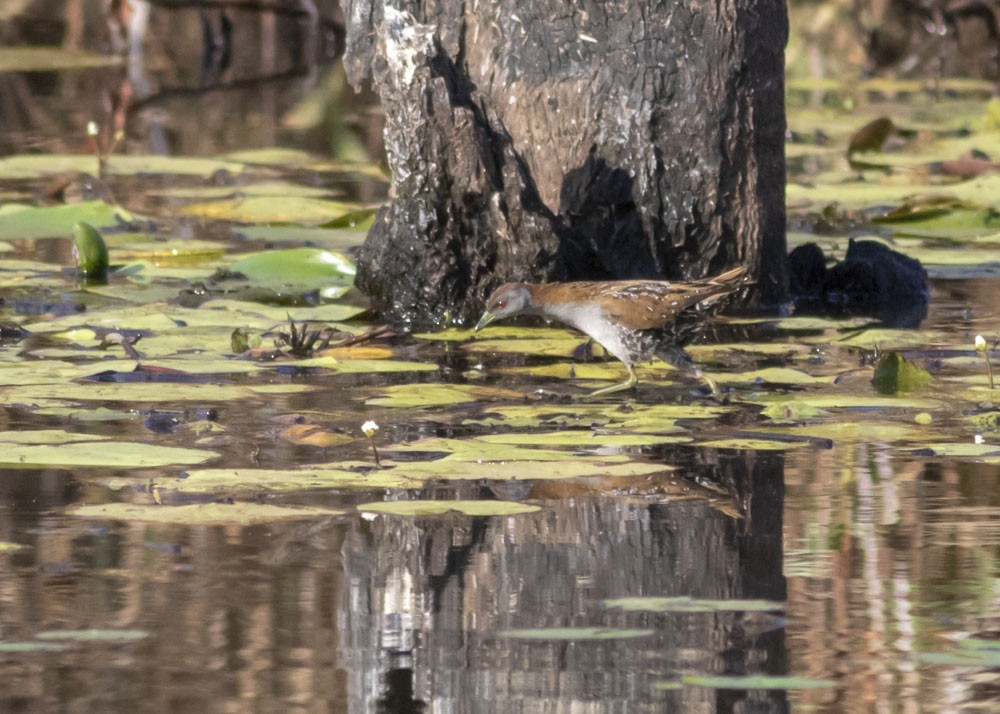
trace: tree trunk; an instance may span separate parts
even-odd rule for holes
[[[501,2],[403,2],[416,19],[370,0],[345,0],[348,29],[345,65],[356,88],[371,75],[387,115],[386,144],[393,176],[393,199],[379,214],[359,257],[358,284],[386,320],[427,324],[466,323],[478,316],[487,293],[506,280],[702,278],[736,264],[749,264],[757,281],[754,298],[769,305],[785,300],[783,51],[788,25],[783,0],[683,0],[651,4],[648,0]]]

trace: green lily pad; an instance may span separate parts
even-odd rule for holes
[[[249,196],[245,198],[192,204],[181,209],[182,213],[204,219],[211,219],[250,223],[295,223],[320,224],[362,209],[364,205],[311,197],[291,196]]]
[[[376,392],[382,395],[368,399],[365,404],[369,406],[404,408],[416,408],[455,405],[469,402],[503,400],[523,400],[523,393],[507,389],[472,385],[444,384],[400,384],[380,389]]]
[[[8,204],[0,207],[0,239],[32,239],[58,237],[68,239],[72,234],[74,225],[83,222],[98,228],[116,226],[119,222],[119,217],[131,218],[123,209],[112,207],[101,201],[89,201],[80,203],[47,207],[34,207],[12,204]],[[0,175],[2,175],[2,165],[4,160],[0,158]]]
[[[108,438],[99,435],[71,433],[63,430],[50,429],[46,430],[4,431],[0,432],[0,443],[7,444],[36,445],[47,444],[51,445],[77,442],[100,441],[104,442]]]
[[[121,64],[122,59],[115,55],[102,54],[71,49],[59,46],[0,46],[0,72],[49,72],[112,66]]]
[[[786,603],[766,600],[720,599],[703,599],[680,596],[678,597],[633,597],[604,600],[603,605],[607,608],[635,612],[672,612],[695,613],[726,612],[762,612],[785,611]]]
[[[780,451],[796,449],[811,446],[808,441],[785,441],[777,438],[773,441],[768,439],[736,436],[727,438],[698,441],[697,445],[704,448],[750,450],[763,451]]]
[[[0,553],[5,552],[10,552],[22,549],[26,547],[22,544],[12,542],[4,541],[0,541]]]
[[[150,632],[139,630],[115,629],[98,629],[69,630],[53,630],[36,633],[35,637],[40,640],[64,640],[78,642],[123,642],[144,640],[149,636]]]
[[[102,440],[88,442],[39,445],[4,445],[0,452],[0,463],[21,466],[69,466],[82,468],[102,466],[124,468],[147,468],[174,465],[185,465],[198,464],[219,457],[217,453],[211,451],[158,445],[145,443]]]
[[[497,637],[510,639],[552,641],[574,641],[632,639],[651,636],[655,632],[650,629],[622,629],[598,627],[579,627],[577,628],[551,628],[517,629],[503,630],[496,633]]]
[[[665,434],[605,433],[588,430],[566,430],[537,433],[505,433],[476,437],[474,441],[495,444],[553,446],[568,446],[594,448],[613,447],[629,447],[648,446],[667,443],[683,443],[691,441],[690,432],[679,427],[664,426],[663,431],[673,433]]]
[[[929,451],[936,456],[961,457],[975,457],[993,455],[1000,453],[1000,444],[970,443],[937,443],[927,444],[919,450],[923,452]]]
[[[1000,668],[1000,641],[971,637],[957,641],[956,649],[945,652],[914,652],[914,658],[918,661],[927,664],[949,666],[961,666],[979,668]]]
[[[21,654],[28,654],[38,652],[55,652],[64,651],[70,648],[68,644],[40,641],[28,641],[26,642],[0,642],[0,653]]]
[[[235,162],[188,157],[173,157],[161,155],[131,155],[115,154],[108,160],[107,171],[112,175],[163,174],[208,176],[217,171],[226,171],[234,175],[243,171],[243,165]],[[63,173],[97,173],[97,159],[94,155],[78,154],[57,155],[51,154],[24,154],[0,158],[0,178],[34,178]],[[86,218],[80,218],[94,224],[98,224]]]
[[[161,488],[182,493],[203,493],[245,491],[263,491],[272,492],[314,489],[395,489],[420,488],[422,481],[410,478],[402,472],[395,469],[376,469],[363,473],[348,470],[328,464],[298,467],[294,469],[257,469],[251,468],[229,469],[193,469],[186,471],[184,479],[160,481]]]
[[[230,524],[247,525],[282,520],[311,519],[343,515],[344,511],[311,507],[296,507],[254,503],[219,504],[215,503],[166,506],[123,503],[81,505],[69,508],[66,512],[72,516],[113,521],[132,521],[189,525]]]
[[[528,458],[497,461],[470,460],[461,456],[454,455],[431,461],[396,463],[394,472],[412,479],[510,481],[558,480],[591,477],[611,478],[636,476],[667,472],[673,470],[669,465],[638,462],[608,463],[603,460],[576,456],[572,459],[556,463]],[[521,456],[528,457],[528,452]]]
[[[715,689],[760,690],[805,690],[831,688],[837,686],[835,682],[804,677],[788,676],[762,675],[737,676],[732,675],[683,675],[682,682],[687,685],[699,686]]]
[[[438,364],[389,359],[341,359],[325,356],[296,360],[296,365],[300,367],[323,367],[344,374],[395,373],[400,372],[430,372],[439,370]]]
[[[266,251],[247,255],[230,265],[230,269],[244,274],[256,284],[260,283],[271,284],[275,283],[300,285],[312,281],[352,281],[356,273],[356,268],[351,260],[340,254],[316,248],[290,248],[290,249]]]
[[[158,383],[155,389],[144,383],[94,383],[83,383],[31,385],[0,391],[0,404],[14,405],[19,404],[29,405],[56,402],[63,405],[67,400],[144,403],[183,402],[188,401],[206,403],[247,399],[251,400],[266,394],[293,394],[311,391],[313,387],[307,384],[275,384],[251,386],[186,383]]]
[[[520,515],[541,510],[538,506],[507,501],[475,501],[414,500],[410,501],[388,501],[365,503],[358,506],[359,511],[414,517],[439,516],[451,512],[456,512],[469,516],[479,517]]]

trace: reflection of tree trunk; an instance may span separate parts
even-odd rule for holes
[[[673,613],[626,612],[602,607],[604,599],[629,597],[766,598],[784,599],[785,583],[782,571],[783,455],[718,452],[716,463],[705,467],[751,510],[741,518],[728,516],[705,500],[631,502],[617,495],[548,502],[543,512],[509,518],[471,519],[464,517],[413,520],[385,517],[353,527],[344,544],[345,591],[339,655],[349,675],[352,710],[372,711],[372,702],[392,691],[456,711],[497,711],[497,692],[509,701],[535,698],[568,710],[573,702],[600,700],[605,709],[619,711],[691,711],[724,697],[731,705],[738,699],[755,711],[782,711],[782,692],[740,692],[723,695],[693,686],[670,692],[655,691],[653,682],[669,679],[678,672],[786,674],[784,632],[764,614],[727,612]],[[628,641],[568,643],[557,639],[526,643],[497,635],[505,629],[593,627],[653,629],[651,637]],[[400,674],[413,678],[415,694],[398,682]],[[458,496],[473,496],[471,484],[459,487]]]
[[[382,211],[360,256],[359,285],[372,296],[376,307],[391,319],[441,322],[474,318],[486,293],[505,279],[697,277],[740,262],[749,264],[758,278],[758,297],[769,303],[784,297],[783,47],[787,30],[783,0],[686,1],[651,7],[637,0],[623,4],[538,2],[407,4],[418,21],[368,0],[351,0],[344,6],[349,25],[345,64],[355,87],[372,75],[387,113],[386,141],[395,184],[395,200]]]

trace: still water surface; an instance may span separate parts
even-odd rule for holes
[[[507,517],[403,517],[357,513],[354,504],[406,496],[390,489],[316,489],[259,500],[343,509],[343,514],[255,525],[171,525],[74,518],[65,510],[72,504],[151,499],[145,484],[182,477],[182,471],[0,467],[0,541],[21,547],[0,551],[0,711],[289,712],[563,712],[998,711],[1000,694],[995,644],[1000,634],[1000,465],[911,453],[877,434],[848,438],[816,430],[833,441],[786,451],[666,445],[616,450],[665,469],[639,482],[513,483],[432,481],[409,497],[522,500],[542,507],[539,512]],[[377,417],[386,444],[478,432],[462,420],[490,416],[490,402],[439,410],[372,410],[365,400],[385,383],[459,381],[473,363],[443,343],[398,338],[393,347],[441,368],[420,377],[271,372],[264,380],[308,382],[309,394],[214,405],[232,438],[220,448],[229,467],[286,466],[325,459],[369,459],[363,439],[321,452],[271,439],[275,413],[319,413],[344,426]],[[209,154],[277,143],[317,149],[314,134],[281,128],[280,118],[320,80],[293,73],[268,82],[263,105],[237,83],[212,94],[174,92],[160,95],[131,127],[127,144],[138,153]],[[0,131],[2,143],[10,152],[71,150],[79,123],[60,111],[69,101],[79,119],[99,112],[97,72],[63,75],[4,75],[56,120],[47,130]],[[926,329],[937,329],[959,346],[998,321],[995,281],[938,281]],[[605,600],[638,596],[773,600],[773,607],[654,613],[608,607]],[[81,427],[34,414],[29,404],[0,406],[2,430],[51,428],[120,429],[118,436],[183,446],[186,437],[154,435],[139,422]],[[682,677],[719,674],[793,676],[802,679],[728,690]],[[616,629],[632,637],[577,639],[567,633],[526,640],[512,635],[546,628]],[[29,242],[16,245],[12,257],[66,263],[65,252]],[[638,404],[691,399],[683,390],[643,386]],[[973,439],[955,408],[939,417],[952,439]],[[363,103],[351,111],[358,145],[369,146]],[[525,393],[552,380],[507,378],[505,385]],[[885,422],[913,420],[911,411],[883,410]],[[24,345],[0,345],[6,363],[14,363]],[[0,307],[0,319],[28,320],[11,305]],[[379,190],[362,185],[354,195],[374,196]],[[30,196],[34,185],[12,187]],[[487,372],[501,362],[486,357]]]

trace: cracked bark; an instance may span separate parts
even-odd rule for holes
[[[757,279],[753,299],[768,305],[785,300],[783,50],[788,28],[783,0],[685,0],[652,4],[639,0],[565,2],[508,0],[504,3],[408,1],[400,14],[372,0],[345,0],[348,30],[345,66],[355,87],[372,78],[387,111],[386,144],[393,175],[393,199],[381,210],[359,257],[358,287],[371,296],[374,306],[388,321],[424,324],[467,323],[478,315],[488,291],[505,281],[659,277],[688,279],[708,275],[740,262],[750,265]]]

